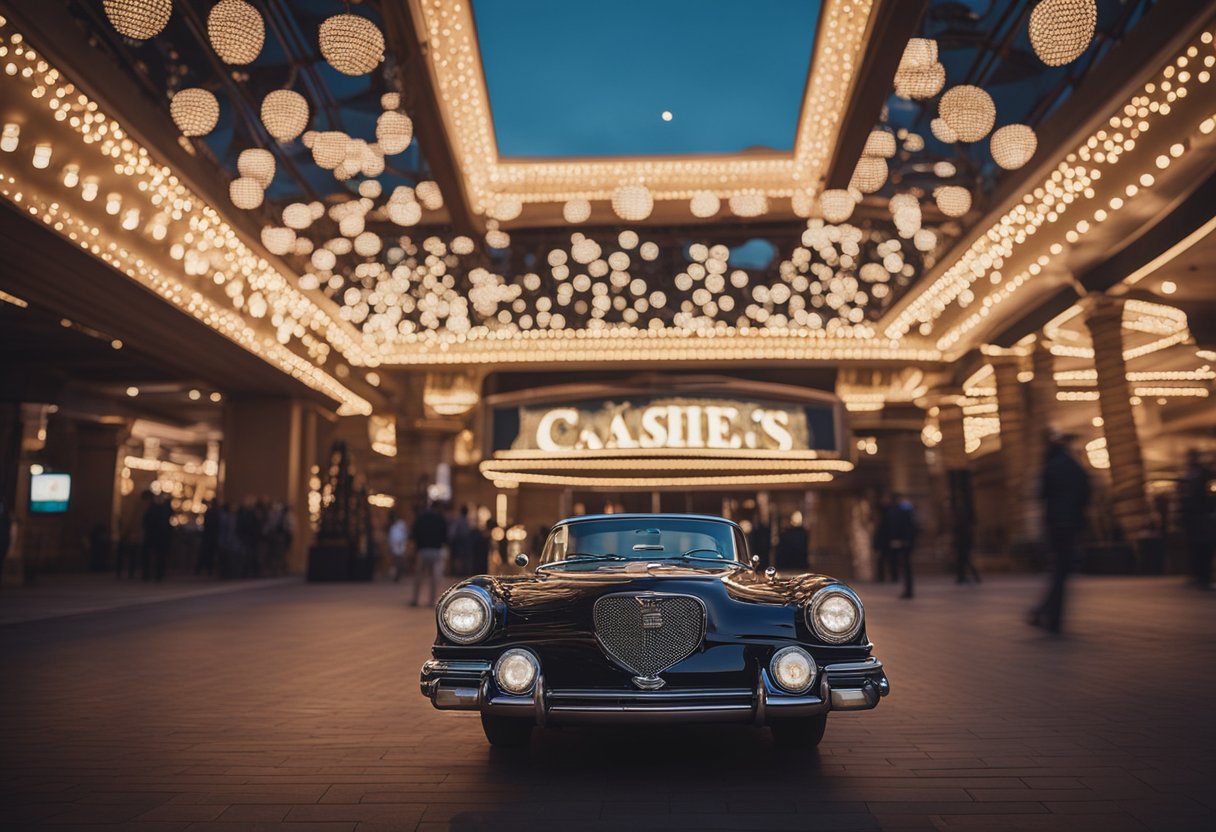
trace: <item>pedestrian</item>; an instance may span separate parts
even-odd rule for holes
[[[461,506],[459,514],[454,517],[449,525],[449,540],[452,557],[451,561],[452,575],[465,576],[470,575],[472,557],[471,550],[472,543],[469,519],[469,508],[467,504]]]
[[[1044,505],[1045,520],[1052,559],[1052,574],[1047,593],[1043,601],[1031,614],[1030,623],[1054,634],[1061,633],[1065,599],[1065,585],[1076,559],[1076,536],[1087,526],[1085,513],[1089,502],[1091,489],[1089,476],[1073,456],[1070,446],[1075,436],[1058,433],[1050,438],[1040,484],[1040,496]]]
[[[405,561],[408,539],[408,526],[403,516],[392,513],[390,516],[387,537],[388,549],[392,560],[391,575],[394,583],[398,582],[405,569]]]
[[[1195,586],[1202,590],[1212,589],[1212,564],[1213,550],[1216,543],[1216,503],[1210,487],[1213,476],[1212,471],[1203,463],[1197,450],[1191,449],[1187,455],[1187,467],[1179,486],[1179,511],[1181,523],[1188,547],[1190,576]]]
[[[775,552],[775,565],[777,569],[799,572],[806,572],[809,542],[809,537],[807,531],[801,522],[792,521],[789,525],[780,531]],[[800,514],[796,520],[801,520]]]
[[[914,505],[906,496],[895,494],[884,512],[885,530],[891,561],[903,576],[904,590],[900,598],[910,600],[913,596],[912,558],[918,530],[918,523]]]
[[[882,583],[886,582],[888,574],[893,582],[898,582],[898,565],[892,548],[889,523],[893,501],[891,495],[883,494],[879,499],[876,513],[877,517],[873,538],[873,547],[877,557],[876,582]]]
[[[417,559],[413,592],[412,606],[418,606],[423,582],[429,583],[429,605],[434,605],[443,576],[444,560],[444,550],[448,543],[448,532],[447,523],[436,502],[431,502],[428,508],[415,519],[413,536],[417,553]]]
[[[196,576],[204,572],[209,576],[214,575],[220,534],[220,511],[217,501],[213,498],[206,501],[204,514],[199,557],[196,563],[195,572]]]
[[[956,569],[956,583],[962,584],[972,580],[977,584],[982,581],[972,559],[975,517],[970,471],[964,469],[949,471],[949,508]]]

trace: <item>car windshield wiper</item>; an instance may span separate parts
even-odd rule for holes
[[[561,560],[539,565],[538,569],[543,569],[571,562],[583,562],[606,561],[617,562],[631,560],[620,555],[608,554],[570,553]]]
[[[744,565],[732,559],[728,559],[715,549],[705,548],[690,549],[678,556],[671,556],[671,559],[692,560],[710,562],[742,568]],[[695,554],[698,552],[712,552],[719,556],[715,557]]]

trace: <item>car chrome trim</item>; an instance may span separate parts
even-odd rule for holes
[[[635,599],[658,598],[676,598],[680,597],[692,599],[698,604],[701,610],[701,620],[700,625],[701,635],[697,645],[687,655],[657,672],[652,676],[646,676],[630,665],[616,654],[604,643],[594,625],[594,619],[592,628],[596,641],[604,655],[617,665],[631,674],[636,684],[643,689],[654,690],[645,686],[657,682],[659,687],[665,684],[659,675],[692,655],[703,645],[707,629],[708,617],[707,607],[704,600],[697,596],[684,593],[645,591],[611,593],[600,596],[595,602],[594,607],[609,599],[625,597]]]
[[[493,629],[495,621],[495,606],[492,598],[487,590],[474,584],[470,584],[448,592],[444,596],[436,608],[436,619],[438,628],[445,638],[455,644],[462,645],[475,644],[485,639]],[[443,612],[450,602],[460,596],[474,597],[484,606],[486,614],[484,623],[479,630],[468,636],[454,634],[444,621]]]
[[[528,719],[539,725],[553,724],[623,722],[752,722],[758,725],[770,725],[777,720],[813,716],[829,710],[844,711],[873,709],[891,689],[881,662],[873,658],[862,661],[840,662],[818,668],[817,682],[801,694],[789,694],[773,682],[767,667],[760,667],[756,688],[697,688],[652,690],[612,689],[548,689],[543,674],[538,674],[531,693],[523,695],[506,694],[495,686],[491,662],[430,660],[422,666],[422,691],[439,710],[465,710]]]
[[[815,635],[828,644],[844,644],[852,641],[857,638],[864,626],[864,607],[858,595],[850,588],[844,584],[834,583],[822,587],[814,593],[809,604],[805,607],[804,616],[807,625]],[[845,634],[841,635],[834,634],[823,631],[819,626],[816,614],[819,607],[831,596],[836,594],[846,596],[857,608],[857,620],[855,626]]]

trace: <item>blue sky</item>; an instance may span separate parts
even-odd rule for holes
[[[506,157],[659,155],[738,152],[752,147],[791,150],[820,13],[820,0],[606,0],[474,0],[473,7],[501,155]],[[671,122],[661,119],[664,109],[673,113]]]

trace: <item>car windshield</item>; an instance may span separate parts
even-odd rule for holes
[[[685,560],[693,564],[709,564],[718,561],[728,564],[738,564],[742,557],[742,549],[733,526],[728,523],[691,518],[627,517],[610,517],[558,525],[549,536],[541,556],[541,566],[561,564],[561,568],[587,570],[603,568],[620,568],[629,561]]]

